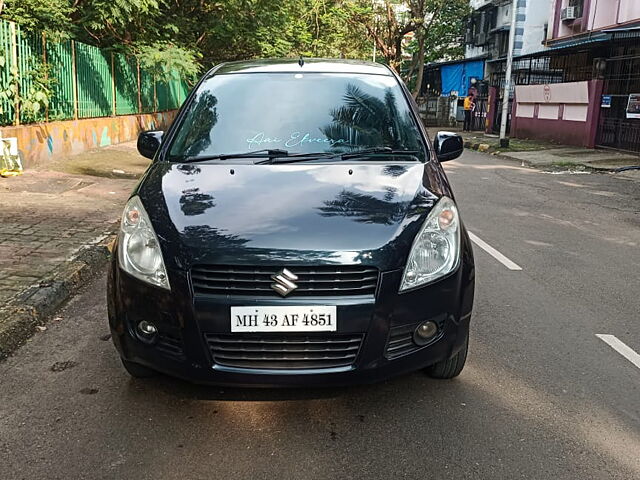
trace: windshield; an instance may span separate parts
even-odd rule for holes
[[[400,86],[394,77],[378,75],[277,73],[269,74],[247,74],[214,75],[200,85],[169,150],[170,160],[179,161],[189,158],[221,155],[268,149],[285,150],[291,154],[302,153],[344,153],[375,147],[386,147],[396,150],[419,151],[418,158],[424,159],[424,149],[420,140],[420,134]]]

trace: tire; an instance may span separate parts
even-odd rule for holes
[[[425,368],[425,373],[429,376],[436,379],[451,379],[459,375],[463,369],[466,361],[468,349],[469,338],[468,335],[463,347],[452,357]]]
[[[136,378],[148,378],[152,377],[156,375],[155,371],[147,367],[140,364],[136,363],[123,359],[121,359],[123,365],[125,369],[131,377]]]

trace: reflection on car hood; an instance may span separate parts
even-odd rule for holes
[[[434,167],[419,163],[385,164],[380,163],[336,164],[242,165],[212,164],[180,164],[160,163],[153,166],[141,183],[139,192],[161,241],[168,265],[180,268],[198,263],[221,264],[252,264],[265,263],[293,265],[301,263],[359,263],[375,265],[382,269],[397,268],[404,263],[414,237],[431,207],[443,193],[442,179]]]

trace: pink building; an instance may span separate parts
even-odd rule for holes
[[[560,143],[592,147],[605,147],[640,153],[640,0],[552,0],[545,49],[538,53],[515,59],[515,92],[511,118],[511,135],[515,137],[548,139]]]
[[[563,40],[570,37],[594,31],[600,31],[635,23],[640,22],[640,1],[636,0],[552,0],[552,7],[547,36],[547,43],[550,44],[558,40]]]

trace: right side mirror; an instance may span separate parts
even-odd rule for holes
[[[139,153],[146,158],[153,159],[161,144],[164,131],[144,131],[139,134],[137,142],[137,148]]]
[[[460,135],[450,132],[443,131],[437,133],[434,142],[434,147],[438,158],[440,162],[452,160],[457,158],[462,154],[464,147],[463,139]]]

